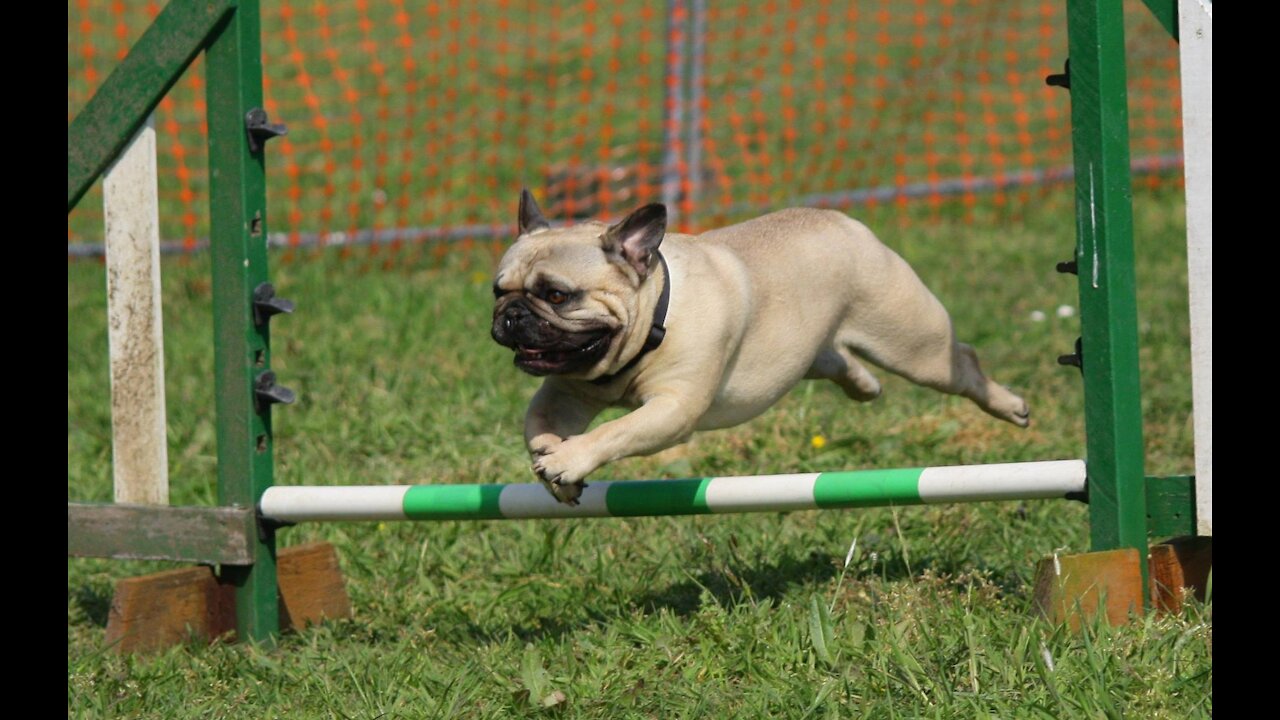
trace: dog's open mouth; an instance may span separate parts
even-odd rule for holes
[[[566,373],[584,369],[596,363],[607,351],[612,333],[606,329],[585,337],[584,342],[576,346],[562,342],[553,346],[540,348],[523,345],[516,345],[515,365],[526,372],[537,376]]]

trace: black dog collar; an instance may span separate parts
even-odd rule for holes
[[[669,303],[671,282],[669,269],[664,256],[658,251],[658,257],[663,270],[664,279],[662,292],[655,310],[652,324],[645,342],[639,352],[622,368],[614,374],[603,376],[592,381],[596,384],[605,384],[632,369],[646,354],[659,346],[663,342],[666,330],[664,325]]]

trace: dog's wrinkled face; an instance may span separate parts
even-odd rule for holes
[[[619,354],[636,323],[639,291],[656,261],[656,249],[665,231],[666,212],[660,205],[646,206],[613,227],[595,221],[552,230],[526,189],[521,195],[518,239],[501,260],[494,281],[495,306],[491,335],[500,344],[516,351],[515,366],[538,377],[553,374],[590,379],[607,374],[620,367]]]

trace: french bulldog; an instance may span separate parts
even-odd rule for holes
[[[924,386],[968,398],[990,415],[1025,428],[1030,423],[1027,402],[984,375],[973,348],[956,340],[948,313],[908,264],[862,224],[835,210],[792,208],[694,236],[666,231],[667,213],[663,204],[644,205],[613,225],[592,221],[552,228],[526,189],[519,198],[517,239],[500,261],[493,286],[496,301],[491,334],[498,343],[515,351],[515,366],[544,379],[525,415],[525,438],[536,475],[560,502],[576,505],[587,477],[604,464],[624,457],[651,454],[685,441],[694,432],[738,425],[764,412],[802,379],[829,379],[854,401],[867,402],[881,395],[881,386],[864,361]],[[592,419],[608,406],[624,406],[632,412],[587,431]]]

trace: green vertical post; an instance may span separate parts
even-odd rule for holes
[[[1073,149],[1075,170],[1078,286],[1080,291],[1087,446],[1088,491],[1091,519],[1091,543],[1094,550],[1134,547],[1145,559],[1147,548],[1142,422],[1140,402],[1137,319],[1122,0],[1067,0]]]
[[[273,480],[270,404],[255,405],[255,377],[271,367],[267,324],[255,325],[252,298],[255,286],[267,280],[265,177],[262,152],[251,153],[245,126],[246,114],[263,103],[258,1],[244,0],[230,16],[224,29],[208,46],[206,56],[213,284],[217,426],[218,488],[219,504],[253,508]],[[274,534],[269,529],[260,536],[252,566],[223,566],[223,577],[235,585],[238,637],[254,641],[273,639],[279,628]]]

